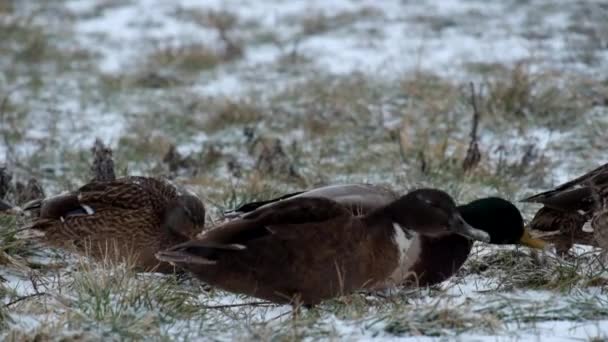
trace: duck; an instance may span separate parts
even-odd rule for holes
[[[166,263],[161,263],[154,257],[154,253],[193,238],[203,229],[205,221],[205,209],[203,203],[194,193],[176,186],[167,180],[149,177],[130,176],[109,181],[93,181],[74,191],[28,202],[23,207],[23,211],[33,213],[35,218],[27,227],[42,234],[41,242],[54,247],[63,248],[101,260],[126,261],[138,270],[165,273],[173,273],[174,267]]]
[[[478,240],[489,241],[489,234],[469,226],[460,215],[452,198],[445,192],[435,189],[418,189],[398,198],[363,215],[355,215],[343,205],[329,198],[317,197],[297,197],[279,201],[269,206],[258,208],[238,218],[226,222],[205,232],[196,239],[157,253],[158,260],[172,263],[194,275],[206,283],[230,292],[248,295],[282,304],[313,306],[327,299],[351,293],[383,281],[388,278],[403,258],[408,249],[414,234],[436,237],[456,233]]]
[[[396,286],[407,286],[414,287],[435,285],[448,279],[458,271],[467,259],[475,241],[457,234],[445,234],[439,238],[414,234],[407,256],[386,282],[378,284],[377,289],[390,288]],[[456,207],[462,217],[472,226],[489,234],[490,238],[489,243],[499,245],[511,244],[522,245],[536,249],[544,249],[547,245],[545,241],[531,236],[530,231],[524,227],[524,221],[520,211],[513,203],[498,197],[488,197],[475,200],[467,204]],[[230,219],[244,215],[259,208],[270,207],[283,200],[294,198],[321,197],[331,199],[346,206],[353,214],[365,214],[395,200],[397,196],[395,192],[385,186],[361,183],[324,186],[306,191],[299,191],[268,200],[247,203],[225,214]]]
[[[529,229],[537,236],[553,243],[558,253],[563,255],[567,254],[571,247],[575,244],[583,244],[597,247],[608,246],[608,238],[606,243],[599,243],[604,241],[603,236],[608,234],[603,232],[602,216],[605,210],[605,203],[608,199],[608,162],[584,174],[547,191],[532,195],[520,201],[530,203],[538,203],[543,205],[528,224]],[[589,223],[593,231],[586,231],[584,226]]]

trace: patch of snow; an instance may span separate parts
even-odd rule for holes
[[[190,0],[167,2],[151,0],[137,0],[127,5],[118,5],[104,9],[99,16],[89,16],[76,20],[75,30],[90,47],[101,50],[104,56],[100,69],[109,72],[118,72],[132,65],[134,58],[141,57],[143,44],[147,41],[177,40],[193,40],[212,44],[217,37],[213,30],[178,18],[173,14],[179,9],[183,11],[225,11],[234,14],[244,22],[255,22],[258,30],[272,32],[289,45],[297,42],[298,50],[314,59],[314,63],[333,73],[350,73],[357,71],[390,75],[397,71],[426,70],[463,77],[462,65],[466,63],[511,63],[530,58],[540,61],[560,57],[560,63],[567,63],[565,46],[569,44],[564,35],[555,35],[533,41],[526,35],[530,13],[528,7],[510,1],[489,3],[474,1],[449,0],[440,3],[429,1],[407,2],[393,0],[380,3],[372,1],[292,1],[248,0],[228,2],[215,0],[202,2]],[[354,13],[371,9],[379,13],[381,17],[362,18],[350,26],[340,27],[314,35],[302,37],[297,18],[322,14],[329,17],[349,12]],[[239,67],[274,64],[281,50],[272,44],[249,44],[245,43],[245,58],[235,64]],[[553,10],[534,22],[541,31],[553,32],[567,29],[570,19],[566,12]],[[67,6],[78,16],[93,12],[96,3],[73,0]],[[234,83],[234,73],[221,72],[231,82],[216,78],[214,82],[222,90],[224,82]],[[208,83],[204,88],[214,88]]]

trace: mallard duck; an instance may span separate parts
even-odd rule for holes
[[[386,283],[380,287],[389,287],[396,284],[406,284],[422,286],[431,285],[444,281],[453,275],[465,262],[473,246],[473,241],[457,234],[445,235],[440,238],[433,238],[423,235],[414,235],[407,257]],[[531,237],[528,231],[524,229],[523,219],[521,213],[511,202],[495,197],[490,197],[477,200],[465,205],[458,206],[458,210],[464,219],[474,227],[489,233],[491,244],[520,244],[535,248],[544,248],[545,242]],[[396,199],[396,193],[387,188],[368,184],[344,184],[322,187],[303,192],[297,192],[266,201],[248,203],[228,213],[228,217],[234,218],[260,208],[268,207],[279,201],[291,198],[322,197],[331,199],[348,207],[351,212],[365,214]]]
[[[165,263],[159,263],[153,254],[158,251],[194,238],[203,229],[205,217],[205,209],[199,198],[191,192],[180,189],[167,181],[144,177],[127,177],[109,181],[95,181],[85,185],[78,190],[47,198],[30,202],[23,207],[23,211],[39,211],[38,216],[29,227],[44,234],[43,242],[52,246],[72,249],[100,259],[109,257],[114,260],[129,260],[139,269],[166,273],[172,271],[173,267]]]
[[[447,234],[458,233],[474,239],[489,240],[488,234],[470,226],[461,218],[451,197],[443,191],[429,189],[419,189],[399,198],[364,215],[355,215],[341,204],[330,199],[319,197],[303,197],[287,199],[253,211],[208,231],[198,238],[157,253],[159,260],[174,263],[209,284],[229,291],[253,296],[279,303],[314,305],[325,299],[345,294],[383,282],[391,275],[408,251],[414,233],[437,238]]]
[[[603,204],[608,198],[608,164],[605,164],[579,177],[560,185],[553,189],[525,198],[522,202],[540,203],[544,205],[535,215],[528,226],[531,230],[535,231],[535,235],[555,244],[558,253],[563,254],[567,253],[574,243],[598,246],[602,235],[600,219],[594,219],[602,212]],[[590,220],[592,224],[593,232],[585,232],[582,227]]]

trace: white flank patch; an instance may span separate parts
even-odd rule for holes
[[[393,238],[396,244],[399,251],[399,264],[401,265],[405,260],[407,256],[407,252],[411,245],[413,239],[411,240],[407,238],[404,232],[402,227],[393,221],[393,225],[395,233]]]
[[[89,206],[84,204],[81,204],[81,206],[85,211],[88,215],[90,215],[94,214],[94,210]]]
[[[589,220],[583,225],[582,230],[585,232],[590,233],[595,231],[591,225],[591,220]]]
[[[412,232],[413,236],[411,239],[408,239],[400,225],[396,223],[392,223],[395,230],[394,240],[397,246],[399,253],[399,262],[397,267],[393,272],[387,281],[377,286],[378,289],[393,287],[402,283],[404,278],[410,274],[410,270],[418,258],[421,250],[419,237],[417,233]]]

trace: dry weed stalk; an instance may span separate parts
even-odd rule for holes
[[[471,103],[473,110],[473,115],[471,131],[470,136],[470,142],[467,151],[466,156],[463,162],[462,166],[465,173],[471,170],[476,167],[479,163],[481,159],[481,155],[478,144],[478,125],[480,117],[480,112],[479,112],[476,99],[477,95],[474,84],[471,81],[470,85],[471,93]]]

